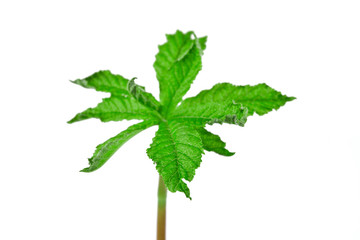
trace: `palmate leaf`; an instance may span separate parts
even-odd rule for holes
[[[174,35],[166,35],[167,39],[167,42],[159,47],[159,52],[156,56],[156,60],[153,66],[155,69],[160,88],[160,101],[163,106],[163,110],[162,111],[165,116],[175,108],[187,91],[202,67],[201,56],[206,46],[206,37],[197,39],[193,32],[183,33],[181,31],[177,31]],[[193,36],[196,39],[192,39]]]
[[[190,198],[190,191],[183,179],[191,182],[195,174],[195,169],[199,167],[201,162],[201,155],[203,152],[203,148],[201,139],[196,129],[181,122],[173,121],[160,123],[152,144],[147,150],[148,156],[153,160],[156,165],[156,168],[162,177],[168,189],[172,192],[179,191],[184,192],[187,197]]]
[[[145,121],[131,126],[127,129],[115,136],[109,139],[103,143],[97,146],[95,151],[92,157],[88,159],[90,166],[80,171],[85,172],[90,172],[94,171],[98,169],[105,164],[114,153],[126,142],[140,132],[148,128],[157,124],[157,121]]]
[[[260,84],[253,86],[236,86],[229,83],[218,83],[211,89],[202,91],[194,97],[183,100],[184,96],[202,67],[201,58],[206,47],[207,37],[197,38],[193,32],[184,33],[178,30],[175,34],[166,35],[167,42],[160,46],[154,65],[160,88],[160,102],[143,87],[135,83],[135,78],[129,80],[119,75],[113,74],[109,71],[100,71],[84,79],[78,79],[72,82],[84,87],[110,93],[110,97],[106,98],[94,108],[90,108],[76,115],[69,123],[75,122],[90,118],[98,118],[103,122],[138,119],[145,121],[134,125],[112,138],[97,146],[94,154],[89,160],[90,166],[81,171],[86,172],[91,172],[98,169],[128,140],[143,130],[154,125],[160,125],[147,152],[148,156],[153,160],[160,175],[171,192],[181,191],[190,199],[190,191],[186,183],[193,180],[196,169],[200,166],[202,154],[206,151],[211,151],[224,156],[231,156],[235,153],[226,150],[226,145],[219,136],[204,129],[207,124],[226,123],[242,126],[247,122],[247,117],[254,114],[263,115],[273,110],[277,110],[287,102],[296,98],[286,96],[264,84]]]

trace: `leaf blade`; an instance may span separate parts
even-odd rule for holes
[[[92,118],[97,118],[104,122],[112,121],[131,120],[135,119],[140,120],[158,119],[158,113],[144,106],[138,102],[133,97],[129,96],[113,96],[103,99],[95,108],[89,108],[84,111],[79,113],[72,118],[68,123],[72,123]]]
[[[162,176],[166,186],[171,192],[182,191],[187,197],[191,199],[190,195],[190,191],[183,179],[191,182],[195,174],[195,170],[200,166],[203,151],[201,139],[196,129],[177,121],[171,121],[169,122],[163,122],[159,124],[159,128],[150,146],[147,150],[148,157],[153,160],[160,175]]]
[[[103,143],[98,145],[92,157],[88,159],[90,166],[81,170],[81,172],[92,172],[98,169],[104,165],[113,155],[120,147],[130,139],[142,131],[152,126],[156,125],[156,122],[152,121],[144,121],[137,124],[131,126],[117,135],[109,139]]]
[[[193,32],[183,33],[179,31],[172,35],[167,35],[167,42],[164,44],[159,46],[159,52],[156,56],[156,59],[153,66],[156,72],[156,75],[159,82],[160,90],[160,103],[164,106],[163,111],[166,116],[168,112],[171,112],[182,99],[182,98],[189,89],[196,76],[202,67],[201,58],[202,52],[205,47],[206,38],[201,38],[201,41],[192,39]]]
[[[250,116],[256,113],[259,115],[263,115],[274,110],[278,109],[286,104],[286,102],[294,100],[295,98],[284,95],[280,92],[275,90],[264,83],[253,86],[248,85],[242,86],[238,86],[228,83],[218,83],[208,90],[204,90],[194,97],[186,99],[183,103],[186,103],[187,107],[193,104],[204,104],[210,102],[222,102],[230,100],[242,105],[248,109],[248,115]]]
[[[200,104],[194,104],[191,98],[188,102],[186,98],[182,103],[174,112],[170,117],[170,119],[175,119],[179,121],[183,121],[195,126],[199,127],[203,127],[207,124],[222,123],[236,124],[234,125],[244,126],[247,120],[247,109],[240,104],[234,103],[233,101],[217,102],[207,102]]]

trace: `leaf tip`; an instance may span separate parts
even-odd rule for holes
[[[80,172],[86,172],[86,173],[90,172],[89,169],[90,168],[85,168],[79,171]]]
[[[76,84],[82,86],[83,86],[83,84],[81,80],[82,79],[77,79],[75,80],[69,80],[71,83]]]
[[[66,122],[69,124],[71,124],[78,121],[77,116],[74,117],[68,121]]]
[[[187,199],[192,200],[192,197],[190,195],[190,191],[189,190],[182,192],[185,194],[186,198],[189,198]]]
[[[89,164],[90,166],[79,171],[80,172],[84,172],[89,173],[94,171],[98,169],[98,168],[95,167],[95,169],[93,165],[92,167],[92,162],[90,157],[89,160],[88,158]]]
[[[228,155],[226,156],[230,156],[228,157],[235,155],[235,152],[228,152]]]

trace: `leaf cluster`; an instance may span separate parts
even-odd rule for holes
[[[130,80],[107,71],[99,71],[84,79],[78,79],[72,82],[86,88],[90,88],[100,91],[110,93],[110,97],[103,99],[96,107],[90,108],[78,114],[68,122],[72,123],[91,118],[97,118],[104,122],[138,119],[143,121],[132,126],[101,144],[97,146],[93,155],[89,160],[89,167],[83,169],[82,172],[92,172],[102,167],[124,143],[137,134],[151,126],[158,125],[158,129],[151,145],[147,150],[148,155],[156,165],[156,169],[162,177],[167,188],[172,192],[181,191],[190,199],[190,191],[185,181],[191,182],[195,175],[195,170],[200,166],[202,154],[206,151],[211,151],[224,156],[232,156],[234,153],[227,150],[224,143],[218,135],[212,133],[205,129],[205,125],[227,123],[242,126],[246,123],[247,117],[254,114],[263,115],[282,106],[295,98],[286,96],[264,84],[260,84],[253,86],[236,86],[229,83],[219,83],[210,89],[202,91],[195,96],[182,100],[202,67],[202,56],[206,47],[207,36],[199,38],[192,32],[185,33],[178,31],[174,34],[166,35],[167,41],[160,47],[154,65],[160,89],[160,97],[159,101],[142,86],[135,84],[135,78]]]

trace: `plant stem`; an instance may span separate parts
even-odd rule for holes
[[[166,205],[167,189],[161,176],[159,174],[158,198],[158,206],[157,225],[157,240],[165,240],[166,238]]]

